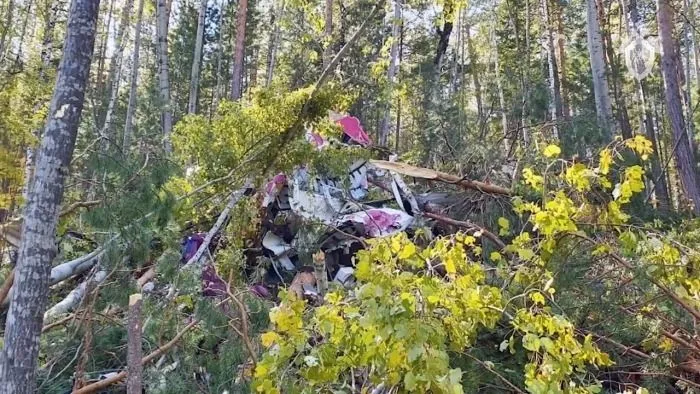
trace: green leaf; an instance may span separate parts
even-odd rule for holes
[[[411,391],[415,389],[417,384],[417,378],[413,372],[409,371],[404,375],[404,385],[406,389],[406,390]]]
[[[541,344],[540,339],[537,335],[533,334],[527,334],[523,337],[522,341],[523,343],[523,347],[528,350],[535,352],[539,351],[540,345]]]

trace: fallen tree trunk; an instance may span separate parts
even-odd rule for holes
[[[106,278],[107,274],[105,270],[100,270],[94,275],[84,281],[74,289],[62,300],[47,310],[44,315],[44,321],[49,320],[59,315],[65,314],[77,306],[81,302],[85,295],[89,285],[102,283],[101,282]]]
[[[404,163],[393,162],[380,160],[370,160],[371,164],[378,168],[394,172],[411,177],[444,182],[458,185],[463,188],[469,189],[491,194],[510,196],[511,192],[509,189],[499,186],[479,181],[471,180],[435,170],[414,166]]]

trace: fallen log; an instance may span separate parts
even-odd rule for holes
[[[74,289],[62,300],[54,305],[45,312],[44,317],[45,321],[50,320],[55,317],[69,312],[70,310],[74,308],[81,302],[85,295],[89,285],[102,283],[101,282],[106,278],[107,274],[105,270],[100,270],[95,275],[90,277],[81,283]]]
[[[378,168],[394,172],[411,177],[438,181],[458,185],[463,188],[487,193],[507,196],[511,196],[511,191],[507,188],[479,181],[472,180],[465,178],[434,170],[410,165],[405,163],[394,162],[379,160],[370,160],[371,164]]]

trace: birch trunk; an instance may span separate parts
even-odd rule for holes
[[[596,113],[598,126],[602,129],[605,142],[612,140],[612,128],[614,124],[613,118],[612,107],[607,79],[606,78],[606,68],[604,58],[604,51],[596,2],[596,0],[586,0],[587,8],[587,26],[586,26],[589,56],[591,67],[595,101]]]
[[[239,100],[242,95],[242,83],[243,65],[245,49],[245,32],[247,17],[248,0],[240,0],[236,22],[236,32],[233,67],[232,73],[231,92],[231,100]]]
[[[53,48],[53,38],[56,21],[56,8],[55,0],[50,0],[46,2],[45,17],[45,24],[42,41],[41,57],[41,61],[38,73],[39,80],[47,84],[46,72],[51,64]],[[22,198],[25,203],[28,201],[29,195],[28,195],[34,172],[35,156],[35,151],[34,147],[30,146],[25,150],[26,158],[25,164],[24,183],[22,193]],[[32,134],[38,139],[41,137],[41,129],[35,129]],[[39,104],[34,108],[37,112],[39,109]]]
[[[664,82],[665,97],[668,115],[674,138],[676,166],[683,189],[687,198],[692,201],[694,213],[700,216],[700,185],[690,142],[685,126],[680,88],[678,78],[678,56],[673,35],[673,10],[668,0],[657,0],[657,18],[661,50],[661,63]]]
[[[392,94],[397,72],[400,35],[400,29],[402,22],[402,7],[401,0],[395,0],[394,5],[394,14],[392,26],[392,41],[390,51],[390,60],[387,73],[387,102],[384,109],[384,113],[380,123],[379,134],[379,146],[387,146],[389,131],[391,122],[390,105]]]
[[[72,157],[86,89],[94,46],[99,0],[73,0],[69,14],[63,53],[41,147],[39,152],[34,180],[25,210],[18,264],[16,268],[15,287],[6,322],[4,344],[0,358],[0,385],[3,393],[34,393],[36,386],[36,366],[44,311],[47,301],[51,264],[57,253],[55,239],[59,211],[64,189],[64,182]]]
[[[190,84],[188,108],[188,114],[195,114],[197,110],[198,92],[202,54],[203,41],[205,18],[207,6],[207,0],[200,0],[200,5],[198,19],[198,23],[192,67],[190,80]]]
[[[163,142],[165,151],[169,154],[172,150],[170,139],[173,123],[172,117],[170,85],[168,58],[168,38],[169,14],[170,8],[168,0],[157,0],[156,9],[156,26],[157,46],[158,66],[159,94],[162,108],[161,111],[161,120],[163,135]]]
[[[140,64],[140,54],[141,34],[144,0],[139,0],[137,14],[137,20],[135,30],[134,46],[132,58],[132,67],[130,79],[130,87],[129,98],[126,115],[122,146],[122,150],[125,154],[128,152],[133,128],[133,120],[136,106],[139,70]]]
[[[100,131],[101,143],[101,147],[103,151],[107,149],[110,141],[114,139],[112,134],[114,111],[117,104],[122,73],[122,65],[123,55],[127,40],[125,38],[129,23],[129,18],[133,5],[133,0],[127,0],[122,11],[116,41],[117,48],[110,63],[109,78],[110,88],[109,90],[110,94],[103,125]]]

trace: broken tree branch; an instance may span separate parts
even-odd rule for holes
[[[139,292],[130,296],[129,301],[128,331],[127,366],[128,375],[127,378],[127,394],[142,394],[142,345],[141,318],[142,296]]]
[[[226,206],[219,216],[216,222],[207,234],[203,242],[198,249],[194,256],[191,257],[183,267],[184,268],[192,265],[193,263],[198,262],[204,253],[208,248],[213,238],[220,230],[226,220],[228,219],[230,212],[233,208],[245,194],[245,193],[250,187],[250,181],[247,181],[245,185],[242,188],[231,193],[229,200]]]
[[[93,276],[91,276],[81,283],[74,289],[62,300],[47,310],[44,315],[44,320],[47,321],[57,316],[68,312],[79,304],[85,295],[89,285],[95,285],[101,283],[106,278],[107,274],[105,270],[100,270]]]
[[[411,177],[437,181],[459,185],[463,188],[487,193],[507,196],[511,196],[511,191],[507,188],[479,181],[471,180],[431,169],[413,166],[405,163],[393,162],[381,160],[370,160],[371,164],[378,168],[394,172]]]
[[[504,249],[506,246],[504,242],[496,235],[485,228],[468,221],[461,221],[457,220],[438,214],[430,212],[424,212],[424,216],[435,220],[459,227],[476,230],[481,232],[483,236],[491,241],[500,249]]]

